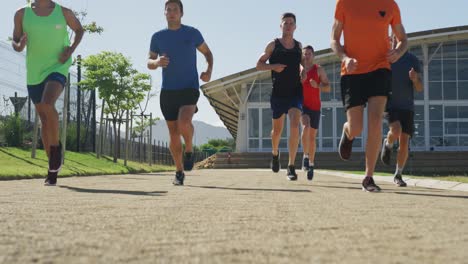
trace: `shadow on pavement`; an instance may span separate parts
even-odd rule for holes
[[[312,191],[308,190],[304,190],[284,189],[273,189],[253,188],[235,188],[227,187],[207,186],[202,186],[186,185],[186,187],[200,188],[207,189],[218,189],[225,190],[244,191],[257,191],[276,192],[289,192],[304,193],[308,193]]]
[[[309,185],[303,184],[301,184],[302,186],[317,187],[329,188],[342,189],[356,190],[360,190],[363,188],[359,187],[350,187],[334,186],[327,185],[313,184]]]
[[[157,191],[151,192],[135,191],[115,190],[109,190],[93,189],[89,189],[74,187],[62,185],[59,185],[59,187],[73,191],[86,193],[105,194],[118,194],[131,195],[152,196],[159,196],[167,194],[167,191]]]
[[[445,198],[455,198],[464,199],[468,199],[468,196],[454,195],[450,195],[432,194],[422,193],[418,193],[402,192],[397,191],[392,193],[405,195],[422,196],[434,197]]]

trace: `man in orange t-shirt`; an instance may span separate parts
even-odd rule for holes
[[[335,15],[335,21],[333,26],[331,47],[335,53],[342,61],[341,76],[341,87],[343,103],[346,109],[347,121],[343,127],[343,132],[339,147],[339,155],[344,161],[350,158],[354,138],[361,134],[363,127],[363,120],[364,108],[368,103],[368,135],[366,149],[366,176],[362,183],[363,190],[370,192],[377,192],[382,189],[374,183],[373,176],[381,142],[383,114],[388,97],[391,93],[391,64],[397,61],[407,50],[407,37],[402,23],[399,9],[394,0],[381,0],[377,1],[363,0],[337,0]],[[390,46],[389,37],[389,25],[399,41],[394,50]],[[344,36],[344,47],[340,41],[342,32]]]

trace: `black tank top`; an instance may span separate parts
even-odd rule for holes
[[[294,48],[290,49],[286,49],[281,43],[279,39],[275,39],[275,47],[271,56],[269,59],[269,64],[283,64],[288,66],[280,73],[272,71],[272,78],[273,88],[272,97],[302,97],[302,87],[300,73],[300,67],[302,56],[302,52],[298,42],[294,40],[295,44]]]

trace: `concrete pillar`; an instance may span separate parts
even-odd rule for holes
[[[239,105],[239,112],[237,132],[236,145],[236,152],[242,153],[248,151],[248,133],[247,116],[248,112],[247,107],[247,102],[248,88],[247,84],[242,84],[241,87],[240,97],[241,101]]]

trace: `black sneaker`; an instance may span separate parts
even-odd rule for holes
[[[178,173],[177,171],[174,179],[173,184],[173,185],[178,186],[184,185],[184,182],[185,176],[184,172],[180,171],[178,171]]]
[[[309,162],[309,158],[303,158],[303,161],[302,170],[307,171],[309,170],[309,165],[310,167]]]
[[[380,192],[381,190],[381,188],[374,183],[373,177],[365,177],[362,183],[362,187],[363,191],[370,192]]]
[[[394,177],[394,182],[397,186],[401,187],[405,187],[407,186],[406,182],[402,179],[402,175],[400,174],[396,174]]]
[[[392,149],[387,146],[387,139],[384,139],[382,146],[382,147],[381,151],[380,156],[382,163],[388,166],[390,164]]]
[[[307,172],[307,179],[310,181],[312,181],[314,176],[314,167],[312,166],[310,166]]]
[[[288,180],[292,181],[296,181],[298,178],[297,174],[296,174],[294,165],[289,165],[287,171],[287,176]]]
[[[191,171],[193,169],[194,163],[194,156],[192,152],[188,152],[184,154],[184,171]]]
[[[50,146],[50,150],[49,167],[49,171],[54,173],[58,173],[61,169],[62,165],[62,145],[60,142],[59,145],[55,146]]]
[[[47,186],[56,186],[57,180],[57,178],[58,172],[53,172],[49,171],[48,174],[47,178],[45,180],[44,185]]]
[[[270,163],[270,166],[273,172],[275,173],[279,172],[280,168],[280,164],[279,157],[280,159],[280,154],[278,151],[278,155],[272,155],[272,159]]]
[[[345,130],[343,130],[341,139],[339,145],[339,154],[341,159],[346,161],[349,160],[351,155],[352,151],[353,140],[349,140],[346,135]]]

